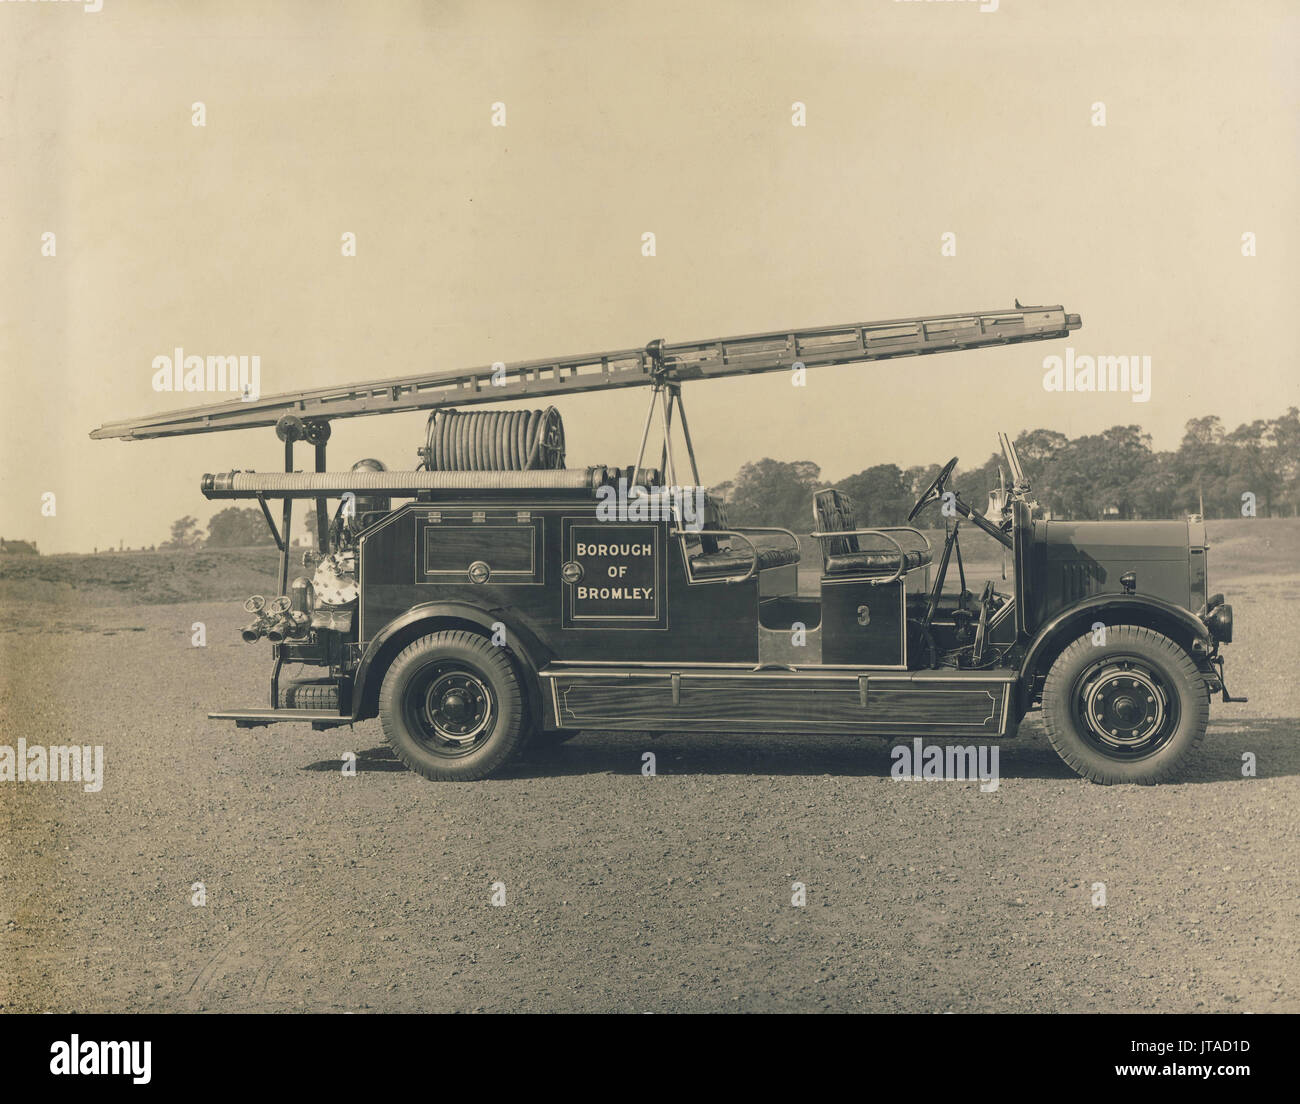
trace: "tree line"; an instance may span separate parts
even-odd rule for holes
[[[240,508],[231,506],[218,511],[210,520],[205,534],[196,517],[187,516],[172,522],[169,540],[162,543],[159,548],[166,549],[231,548],[274,546],[274,541],[260,509],[251,507]],[[301,540],[305,533],[310,536],[311,547],[316,547],[315,518],[313,509],[303,510],[300,503],[295,512],[291,540]],[[281,520],[276,516],[277,527]]]
[[[1212,518],[1243,516],[1294,516],[1300,512],[1300,409],[1292,407],[1281,417],[1244,424],[1229,432],[1216,414],[1188,421],[1178,450],[1153,451],[1150,437],[1138,425],[1114,426],[1100,433],[1072,438],[1046,428],[1024,431],[1014,441],[1041,515],[1070,520],[1178,518],[1193,513]],[[895,464],[878,464],[834,483],[822,481],[820,466],[812,461],[781,462],[767,458],[745,464],[735,478],[710,490],[725,502],[731,524],[770,524],[806,532],[812,521],[812,494],[832,485],[853,497],[859,527],[903,524],[912,505],[940,470],[940,464],[903,468]],[[976,468],[958,468],[949,487],[981,512],[1006,465],[998,452]]]
[[[1041,515],[1071,520],[1177,518],[1193,512],[1211,518],[1242,516],[1246,506],[1258,516],[1296,516],[1300,511],[1300,409],[1291,406],[1282,417],[1243,424],[1228,432],[1216,414],[1189,420],[1177,451],[1155,451],[1139,425],[1114,426],[1098,434],[1072,438],[1046,428],[1024,431],[1014,440]],[[940,464],[902,468],[894,464],[878,464],[833,483],[822,481],[820,465],[808,460],[785,462],[766,458],[745,464],[733,479],[710,489],[725,502],[731,524],[777,525],[802,533],[812,527],[812,493],[833,486],[853,497],[859,527],[903,524],[913,503],[940,470]],[[269,545],[274,543],[259,508],[228,507],[213,515],[204,534],[196,517],[178,518],[162,548],[221,548]],[[976,468],[958,468],[950,486],[970,505],[983,510],[1005,464],[998,452]],[[312,510],[296,510],[294,537],[309,533],[315,546],[315,519]]]

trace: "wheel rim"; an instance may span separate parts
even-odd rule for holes
[[[496,698],[487,682],[477,671],[465,664],[447,662],[433,664],[419,672],[404,694],[404,711],[408,728],[424,748],[442,757],[457,758],[474,752],[488,739],[494,728],[498,713]]]
[[[1178,700],[1163,672],[1138,657],[1110,656],[1086,669],[1076,682],[1073,697],[1076,727],[1088,744],[1111,759],[1133,760],[1147,757],[1157,752],[1170,740],[1178,725]]]

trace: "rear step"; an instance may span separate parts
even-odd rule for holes
[[[243,709],[209,713],[209,719],[235,721],[237,726],[242,728],[262,726],[285,721],[312,724],[313,729],[319,730],[354,723],[352,717],[341,710],[341,690],[338,678],[326,678],[273,680],[277,708]]]
[[[351,717],[342,715],[336,710],[332,711],[294,708],[268,709],[263,708],[214,712],[207,714],[210,720],[233,720],[239,728],[259,727],[281,722],[311,723],[314,730],[320,730],[354,723]]]

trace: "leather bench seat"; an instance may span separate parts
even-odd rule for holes
[[[890,545],[890,535],[886,532],[873,532],[867,527],[860,534],[853,500],[849,495],[834,488],[827,488],[813,494],[814,518],[822,535],[819,539],[823,551],[825,575],[882,575],[886,578],[932,564],[932,555],[928,541],[919,533],[910,530],[907,537],[919,537],[926,545],[926,549],[906,549],[901,553]],[[863,550],[859,540],[871,543],[876,546]]]
[[[893,574],[899,569],[899,553],[887,550],[871,550],[828,555],[825,560],[825,573],[829,575],[856,574]],[[920,550],[907,550],[904,554],[905,560],[904,569],[909,571],[930,564],[932,560],[931,554]]]
[[[708,579],[747,575],[755,562],[749,544],[743,539],[733,540],[731,536],[701,536],[698,541],[699,551],[689,557],[691,575],[696,579]],[[774,534],[754,534],[758,571],[795,564],[800,561],[799,547],[761,547],[756,541]],[[724,531],[730,528],[724,504],[711,496],[705,496],[703,516],[703,529],[711,532]]]
[[[697,555],[690,559],[691,572],[697,578],[712,578],[735,575],[743,577],[749,570],[754,560],[748,549],[738,550],[723,549],[716,552]],[[758,570],[764,570],[798,563],[800,558],[798,548],[761,548],[757,550]]]

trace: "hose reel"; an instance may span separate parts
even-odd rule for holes
[[[451,409],[437,409],[430,414],[426,428],[426,446],[420,450],[424,468],[431,471],[498,471],[557,470],[565,468],[565,445],[563,423],[558,410],[554,406],[541,410],[499,410],[462,412]]]

